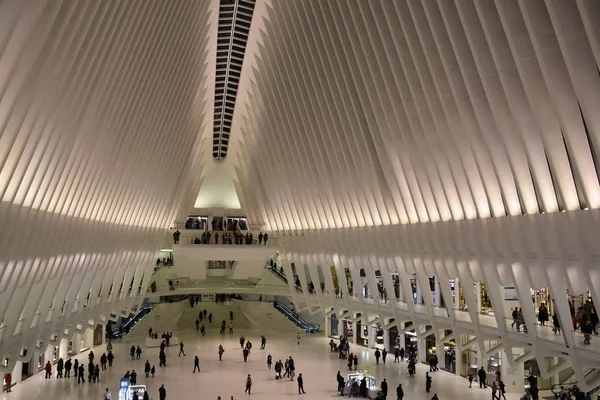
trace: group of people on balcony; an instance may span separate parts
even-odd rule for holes
[[[262,245],[266,245],[269,239],[268,233],[264,233],[260,232],[258,236],[258,242],[256,242],[252,233],[248,232],[244,235],[239,232],[223,232],[220,236],[217,230],[214,235],[209,232],[205,232],[199,237],[193,238],[193,244],[223,244],[250,245],[255,244]],[[211,240],[214,239],[214,242]]]

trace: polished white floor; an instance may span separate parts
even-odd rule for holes
[[[264,331],[267,338],[266,350],[260,351],[260,332],[254,331],[237,332],[233,335],[220,336],[218,332],[210,331],[205,338],[189,331],[175,334],[181,338],[185,346],[186,357],[177,357],[178,348],[172,347],[167,351],[167,368],[158,368],[158,349],[146,349],[140,361],[131,361],[128,356],[128,349],[132,344],[131,339],[114,343],[115,364],[105,373],[101,373],[101,384],[87,383],[78,385],[75,378],[45,380],[42,372],[13,387],[13,392],[0,395],[0,400],[10,399],[37,400],[101,400],[106,387],[110,388],[114,399],[118,399],[117,391],[120,377],[128,370],[135,369],[138,374],[138,384],[147,384],[153,400],[158,398],[158,388],[165,383],[168,400],[200,399],[211,400],[221,396],[223,400],[248,398],[244,393],[245,378],[249,372],[253,378],[252,399],[278,400],[299,396],[296,383],[288,380],[276,381],[273,373],[266,369],[266,355],[271,354],[274,360],[291,356],[296,360],[297,372],[303,373],[307,395],[302,396],[305,400],[314,399],[339,398],[335,377],[338,370],[345,374],[346,364],[328,349],[328,338],[302,335],[301,345],[296,344],[294,335],[282,335],[275,332]],[[390,391],[387,399],[395,399],[395,388],[400,383],[404,384],[405,400],[430,399],[436,392],[441,400],[460,399],[491,399],[491,389],[469,388],[466,379],[441,371],[433,374],[432,393],[425,393],[424,377],[428,367],[422,364],[417,367],[418,375],[409,379],[406,369],[406,363],[395,364],[388,359],[386,365],[375,365],[374,356],[363,347],[353,346],[351,350],[358,351],[361,358],[359,365],[370,365],[372,373],[380,382],[384,377],[388,379]],[[253,349],[247,363],[244,363],[239,345],[240,332],[253,342]],[[144,377],[143,368],[146,358],[157,367],[156,377]],[[192,373],[194,355],[199,355],[201,362],[201,373]],[[218,361],[217,348],[222,343],[226,351],[222,362]],[[507,400],[515,400],[520,397],[516,394],[507,394]],[[94,349],[98,359],[104,349]],[[88,354],[82,354],[79,359],[84,360]]]

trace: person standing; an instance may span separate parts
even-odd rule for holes
[[[243,353],[244,362],[247,362],[248,354],[249,354],[248,349],[249,348],[244,348]]]
[[[108,388],[105,389],[104,400],[112,400],[112,395]]]
[[[396,347],[394,351],[394,363],[399,362],[400,351],[398,347]]]
[[[218,353],[219,357],[219,361],[223,360],[222,359],[222,356],[224,352],[224,349],[222,345],[219,345]]]
[[[161,387],[159,389],[159,400],[166,400],[167,393],[165,387],[164,389],[164,384],[161,384]]]
[[[63,377],[64,362],[62,358],[60,358],[57,363],[57,379]]]
[[[193,373],[197,372],[196,371],[197,368],[198,372],[200,372],[199,364],[199,360],[198,356],[195,356],[194,361],[194,368]]]
[[[385,366],[386,361],[386,357],[388,353],[385,349],[383,349],[382,354],[382,361]]]
[[[107,358],[106,353],[103,353],[101,357],[100,358],[100,362],[102,370],[106,370]]]
[[[402,384],[399,384],[396,390],[397,396],[397,400],[403,400],[404,396],[403,387],[402,389]]]
[[[180,342],[180,351],[178,355],[178,357],[181,356],[182,353],[184,357],[185,356],[184,347],[184,343],[182,342]]]
[[[306,394],[306,392],[304,390],[303,384],[303,380],[302,373],[299,373],[297,380],[298,388],[299,395],[300,394]]]
[[[151,368],[150,364],[148,360],[146,360],[144,369],[145,375],[148,379],[151,369]]]
[[[378,366],[379,362],[379,361],[381,354],[379,350],[380,349],[376,349],[374,354],[376,359],[376,363]]]
[[[430,392],[432,381],[432,379],[428,372],[426,374],[426,392]]]
[[[483,367],[481,367],[478,371],[478,376],[479,380],[480,388],[487,388],[486,380],[487,376],[487,375]]]
[[[405,352],[404,348],[401,348],[400,351],[400,361],[403,361],[404,360]]]
[[[100,368],[99,364],[96,364],[94,371],[94,383],[97,382],[99,382]]]
[[[50,362],[48,361],[45,366],[44,368],[45,370],[45,379],[49,379],[51,377],[52,373],[52,366]]]
[[[7,373],[6,375],[5,373],[4,379],[6,383],[6,391],[7,393],[13,391],[11,390],[12,382],[12,377],[11,373]]]
[[[336,376],[336,380],[338,384],[338,388],[337,391],[341,394],[343,395],[344,379],[341,374],[340,371],[338,371]]]
[[[469,388],[472,388],[473,377],[470,373],[468,376],[469,386]]]
[[[272,356],[269,354],[267,357],[267,367],[270,371],[271,370],[272,364]]]
[[[132,371],[129,378],[130,380],[131,385],[136,385],[137,383],[137,374],[134,369]]]
[[[251,394],[252,381],[251,376],[249,373],[246,380],[245,393]]]
[[[196,331],[199,331],[200,325],[200,320],[198,319],[196,319],[195,323],[196,327]]]
[[[383,397],[384,400],[387,398],[388,388],[388,384],[386,379],[384,378],[381,384],[381,389],[380,387]]]
[[[76,359],[74,363],[74,368],[73,366],[74,372],[74,378],[78,378],[79,366],[79,361]]]
[[[69,378],[70,376],[70,372],[72,368],[72,364],[71,359],[68,359],[65,363],[64,368],[65,366],[65,378]]]

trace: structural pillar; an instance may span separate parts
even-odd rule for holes
[[[61,358],[66,361],[66,360],[68,357],[68,340],[64,338],[60,340],[59,349],[59,358]]]

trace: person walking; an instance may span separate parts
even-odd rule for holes
[[[100,362],[102,370],[106,370],[107,358],[106,353],[103,353],[101,357],[100,358]]]
[[[248,348],[244,348],[243,352],[243,356],[244,362],[247,362],[248,355],[249,353]]]
[[[376,362],[377,366],[379,363],[379,361],[381,354],[379,350],[380,349],[376,349],[374,353],[376,360]]]
[[[199,360],[198,356],[195,356],[194,361],[194,368],[193,373],[195,373],[197,369],[199,373],[200,371],[199,364]]]
[[[105,389],[104,400],[112,400],[112,395],[108,388]]]
[[[133,369],[131,373],[130,376],[130,381],[131,385],[136,385],[137,383],[137,373]]]
[[[135,360],[135,355],[136,349],[134,345],[132,345],[130,349],[130,356],[131,360]]]
[[[270,371],[271,370],[272,364],[272,356],[269,354],[267,357],[267,367]]]
[[[224,352],[224,349],[222,345],[219,345],[218,352],[219,357],[219,361],[223,360],[222,359],[222,356]]]
[[[473,377],[470,373],[468,376],[469,386],[469,388],[472,388]]]
[[[246,380],[245,393],[251,394],[252,381],[251,376],[249,373]]]
[[[388,352],[384,349],[383,348],[382,355],[382,361],[385,366],[386,360],[386,359]]]
[[[384,400],[387,398],[388,388],[388,384],[386,380],[386,378],[384,378],[381,384],[381,390],[383,397]]]
[[[497,381],[493,381],[491,386],[492,392],[492,400],[499,400],[499,398],[497,395],[498,388],[496,382]]]
[[[166,400],[167,394],[167,392],[165,388],[164,389],[164,384],[161,384],[161,387],[159,389],[159,400]]]
[[[73,366],[74,374],[74,378],[78,379],[79,367],[79,361],[76,359],[74,363],[74,368]]]
[[[399,362],[400,351],[398,347],[396,347],[394,351],[394,363]]]
[[[404,360],[405,352],[404,348],[401,348],[400,351],[400,361],[403,361]]]
[[[151,370],[151,366],[148,360],[146,360],[144,369],[145,375],[148,379]]]
[[[108,355],[107,356],[108,366],[111,368],[114,360],[114,356],[112,352],[113,351],[109,351]]]
[[[506,395],[505,397],[506,390],[505,385],[503,381],[499,381],[498,384],[499,390],[499,394],[498,399],[500,399],[500,397],[504,398],[504,400],[506,400]]]
[[[304,390],[303,384],[303,380],[302,373],[299,373],[298,377],[297,378],[298,390],[299,394],[306,394],[306,392]]]
[[[182,355],[182,353],[184,357],[185,356],[184,347],[184,343],[182,342],[180,342],[180,351],[178,355],[178,357]]]
[[[428,372],[426,372],[426,392],[428,392],[429,394],[431,387],[432,383],[432,379]]]
[[[80,364],[78,368],[78,384],[82,382],[85,383],[85,369],[83,365],[84,364]]]
[[[142,350],[140,346],[137,346],[136,353],[136,359],[139,360],[141,358]]]
[[[397,400],[403,400],[404,396],[403,387],[402,389],[402,384],[399,384],[396,390],[397,396]]]

